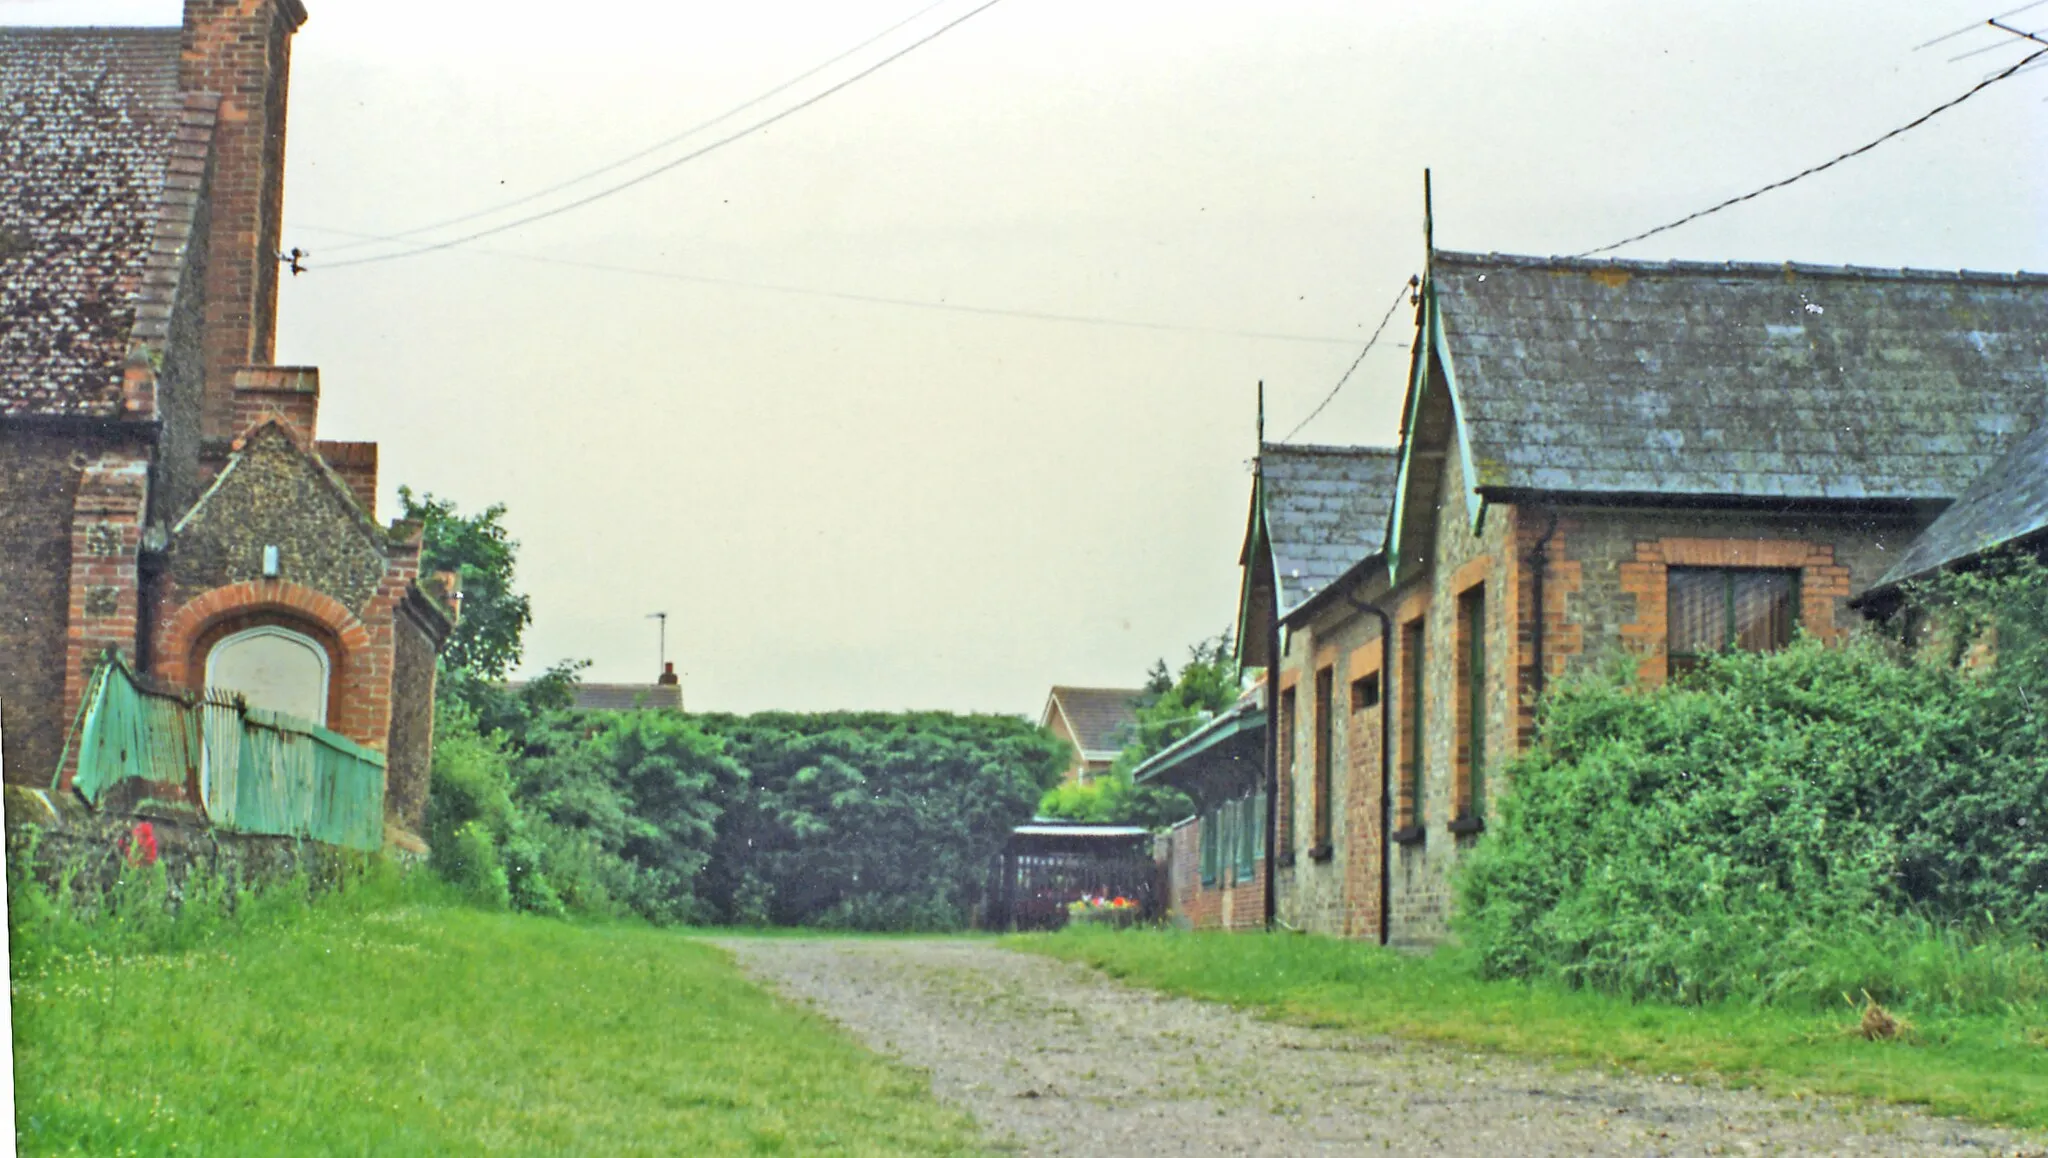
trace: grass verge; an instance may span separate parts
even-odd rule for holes
[[[923,1076],[868,1053],[822,1019],[778,1001],[741,977],[723,952],[672,932],[626,925],[581,925],[418,900],[386,908],[316,904],[295,923],[225,935],[198,949],[111,958],[91,952],[46,960],[14,982],[18,1136],[24,1153],[224,1154],[427,1153],[641,1154],[818,1153],[933,1155],[977,1153],[971,1122],[933,1102]]]
[[[1826,1094],[1924,1106],[1935,1112],[2036,1129],[2048,1126],[2048,1012],[2032,1005],[1993,1015],[1917,1015],[1901,1040],[1868,1041],[1855,1031],[1863,1010],[1845,1003],[1838,1015],[1736,1005],[1673,1006],[1511,981],[1479,981],[1450,951],[1417,958],[1354,942],[1311,936],[1078,930],[1006,938],[1007,946],[1088,964],[1123,980],[1165,992],[1231,1004],[1291,1022],[1586,1064],[1712,1078],[1782,1094]]]

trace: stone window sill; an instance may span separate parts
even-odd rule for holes
[[[1421,825],[1412,824],[1396,829],[1391,836],[1393,843],[1404,845],[1413,845],[1422,843],[1425,838],[1425,831]]]
[[[1475,814],[1469,814],[1457,818],[1451,821],[1447,827],[1453,834],[1464,835],[1482,832],[1485,826],[1483,817]]]
[[[1317,862],[1326,862],[1332,859],[1334,852],[1333,846],[1327,843],[1323,843],[1316,846],[1309,851],[1310,858]]]

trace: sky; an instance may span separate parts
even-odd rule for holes
[[[580,657],[595,681],[649,681],[658,669],[657,610],[692,710],[935,708],[1037,714],[1051,684],[1127,685],[1233,623],[1261,381],[1270,438],[1341,444],[1394,442],[1413,318],[1405,309],[1363,358],[1366,339],[1423,263],[1422,170],[1432,169],[1436,243],[1450,249],[1548,254],[1590,250],[1795,173],[1901,126],[2026,55],[2020,41],[1985,27],[1927,45],[2025,0],[1444,0],[1426,5],[1359,1],[1004,0],[778,122],[586,206],[458,246],[350,265],[406,246],[373,241],[534,194],[684,133],[915,17],[872,45],[732,118],[589,181],[407,242],[443,242],[605,189],[800,104],[986,0],[500,2],[310,0],[291,75],[284,244],[313,255],[282,287],[277,360],[322,367],[322,437],[381,442],[382,517],[393,516],[399,483],[475,508],[504,503],[534,611],[525,670]],[[2048,271],[2048,68],[2004,82],[1866,155],[1748,203],[1619,250],[1629,257]],[[177,0],[0,0],[0,24],[174,24]],[[2010,17],[2029,32],[2048,27],[2045,3]],[[1357,362],[1328,408],[1293,434]]]

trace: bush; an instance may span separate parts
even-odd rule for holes
[[[2040,627],[2047,585],[2038,566],[2016,566],[1942,583],[1922,593],[1965,641],[1992,627],[1997,661],[1978,666],[1910,656],[1876,639],[1828,649],[1806,640],[1777,655],[1728,654],[1674,685],[1644,693],[1615,675],[1559,686],[1543,706],[1537,745],[1509,765],[1496,824],[1461,869],[1461,931],[1488,975],[1543,976],[1627,994],[1683,1000],[1828,1001],[1866,987],[1882,1001],[1912,996],[1967,1005],[1998,989],[2039,987],[2033,944],[2048,936],[2048,744],[2041,706],[2048,694]]]

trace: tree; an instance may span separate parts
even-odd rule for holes
[[[512,540],[502,522],[506,507],[496,503],[473,515],[462,516],[453,501],[426,494],[417,495],[406,485],[398,488],[405,519],[424,524],[421,572],[453,571],[461,580],[461,617],[442,654],[444,668],[461,669],[483,681],[501,681],[521,660],[523,631],[532,621],[530,601],[513,587],[518,542]]]

